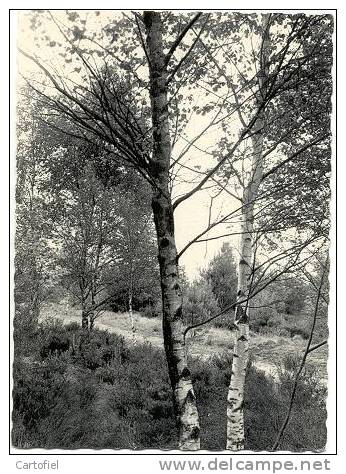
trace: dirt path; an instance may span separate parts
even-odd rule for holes
[[[307,342],[299,337],[290,338],[253,333],[251,339],[251,355],[256,368],[275,378],[277,377],[277,365],[288,355],[301,354]],[[114,313],[106,310],[95,322],[95,327],[117,333],[125,338],[130,344],[139,343],[148,343],[156,348],[163,349],[163,342],[161,321],[156,318],[147,318],[138,314],[134,314],[137,331],[134,339],[128,313]],[[219,355],[232,350],[234,336],[231,331],[219,328],[207,327],[198,332],[194,337],[188,339],[188,352],[189,356],[206,360],[212,356]],[[75,321],[79,323],[81,318],[79,310],[62,305],[57,304],[44,307],[41,314],[42,319],[52,318],[59,319],[66,323]],[[327,384],[327,349],[324,347],[311,354],[309,363],[316,368],[323,383]]]

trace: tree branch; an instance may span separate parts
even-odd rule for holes
[[[167,66],[172,56],[179,45],[185,36],[192,27],[195,24],[202,14],[202,12],[198,12],[189,22],[178,36],[171,46],[165,58],[165,65]]]
[[[210,15],[211,14],[208,14],[206,19],[195,39],[185,55],[180,60],[170,73],[169,77],[167,79],[166,84],[168,85],[171,81],[176,73],[177,72],[188,57],[198,41],[209,19]]]
[[[294,159],[302,153],[307,150],[311,147],[319,143],[330,136],[329,132],[325,134],[321,135],[303,146],[298,150],[290,156],[281,162],[265,173],[263,173],[261,181],[262,181],[274,173],[283,166],[285,165]]]
[[[319,348],[328,343],[328,340],[325,340],[309,348],[308,353],[310,353],[315,350]]]

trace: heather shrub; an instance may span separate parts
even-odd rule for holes
[[[18,448],[49,448],[72,449],[82,448],[105,449],[146,449],[150,448],[173,449],[177,443],[177,430],[174,418],[170,385],[164,352],[146,344],[138,344],[128,348],[121,337],[96,329],[90,333],[74,327],[54,324],[42,326],[36,336],[36,348],[29,357],[19,357],[14,363],[13,414],[12,442]],[[246,438],[246,448],[252,450],[269,450],[274,442],[278,430],[285,416],[295,374],[299,363],[298,359],[290,358],[278,367],[278,381],[268,377],[250,364],[247,375],[244,406]],[[201,449],[223,450],[226,442],[226,400],[231,374],[232,354],[230,350],[206,360],[191,359],[191,373],[196,394],[201,424]],[[316,373],[309,367],[304,370],[300,379],[291,419],[279,448],[287,450],[322,450],[326,440],[326,411],[325,404],[326,390],[319,384]],[[50,354],[43,358],[39,350],[54,336],[58,338],[68,338],[71,346],[68,351]]]

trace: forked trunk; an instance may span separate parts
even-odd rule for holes
[[[227,449],[236,451],[244,449],[245,445],[244,418],[244,395],[246,372],[249,360],[249,300],[253,275],[253,266],[254,204],[257,197],[263,171],[263,135],[264,119],[262,108],[252,130],[252,146],[253,150],[251,168],[251,174],[248,185],[244,188],[242,203],[242,209],[240,249],[238,272],[237,304],[236,305],[234,323],[236,329],[232,363],[231,378],[227,400]],[[269,36],[268,15],[264,15],[262,24],[263,32],[261,51],[261,67],[259,75],[259,84],[261,91],[259,102],[263,97],[266,87],[265,83]]]
[[[171,154],[171,145],[168,116],[166,59],[163,52],[162,35],[163,26],[159,12],[145,11],[143,17],[147,34],[147,51],[149,60],[150,78],[150,92],[152,111],[153,137],[153,154],[151,166],[151,174],[154,178],[152,206],[157,235],[161,281],[163,314],[163,331],[165,351],[173,393],[174,406],[179,430],[179,448],[185,450],[195,450],[200,448],[200,427],[195,395],[192,384],[190,372],[188,368],[182,324],[182,298],[179,280],[177,254],[175,240],[173,210],[169,188],[169,170]]]

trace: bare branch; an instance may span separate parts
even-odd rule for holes
[[[328,342],[328,340],[323,340],[323,341],[309,348],[308,353],[310,353],[319,348],[327,344]]]

